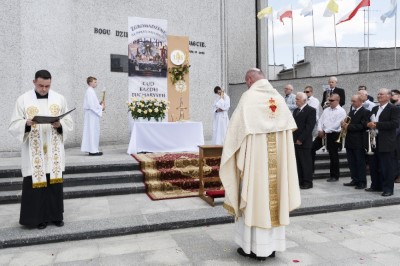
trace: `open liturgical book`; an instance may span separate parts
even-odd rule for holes
[[[34,116],[32,119],[32,121],[34,121],[38,124],[47,124],[52,123],[58,121],[76,109],[77,108],[73,108],[73,109],[61,115],[57,116]]]

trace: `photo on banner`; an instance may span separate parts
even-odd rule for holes
[[[136,17],[128,17],[128,81],[129,91],[128,102],[135,98],[148,97],[163,100],[168,100],[167,75],[168,72],[167,67],[168,55],[167,51],[168,47],[167,42],[167,20]]]

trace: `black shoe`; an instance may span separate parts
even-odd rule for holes
[[[103,154],[103,152],[90,153],[89,151],[89,156],[102,156]]]
[[[360,183],[356,185],[355,188],[356,189],[365,189],[366,188],[366,184],[364,183]]]
[[[268,257],[264,257],[256,256],[253,252],[252,255],[254,254],[256,260],[263,261],[264,261],[268,258],[274,258],[275,256],[275,251],[273,251]]]
[[[344,186],[356,186],[357,184],[353,179],[351,182],[347,183],[343,183]]]
[[[56,227],[60,227],[64,226],[64,222],[62,221],[53,221],[54,225],[58,226]]]
[[[47,223],[41,223],[39,224],[38,224],[37,228],[41,230],[46,228],[47,227]]]
[[[332,177],[326,180],[328,182],[337,182],[338,180],[338,178],[334,178]]]
[[[259,261],[265,261],[267,257],[262,257],[256,256],[255,259]]]
[[[313,187],[312,183],[311,185],[307,184],[305,185],[300,185],[300,189],[309,189],[313,188]]]
[[[370,192],[380,192],[383,190],[379,190],[371,187],[370,188],[366,188],[365,191]]]
[[[241,256],[246,257],[252,257],[252,255],[250,254],[245,253],[243,249],[242,248],[238,248],[237,250],[237,254],[238,252]]]
[[[275,256],[275,251],[274,251],[267,257],[274,258]]]
[[[391,196],[394,194],[391,192],[383,192],[381,195],[385,197]]]

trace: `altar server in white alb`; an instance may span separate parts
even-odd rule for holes
[[[224,144],[219,174],[225,190],[225,197],[224,206],[236,219],[235,243],[240,247],[236,250],[240,255],[264,261],[267,257],[275,257],[275,251],[285,251],[285,229],[289,222],[289,212],[299,207],[301,202],[294,146],[292,133],[297,127],[292,115],[284,99],[271,85],[260,69],[251,69],[246,73],[245,80],[249,88],[242,96],[231,118]]]
[[[64,97],[50,89],[51,83],[51,74],[46,70],[36,71],[34,83],[35,88],[25,93],[18,98],[11,118],[11,122],[9,126],[9,132],[22,143],[21,160],[22,158],[22,172],[23,180],[21,202],[20,219],[19,223],[22,225],[44,229],[48,223],[53,223],[59,227],[64,225],[63,218],[64,207],[63,202],[63,181],[62,174],[65,169],[65,161],[64,144],[67,137],[73,128],[73,122],[69,114],[57,121],[50,124],[38,124],[32,120],[35,116],[58,116],[68,111],[67,103]]]
[[[218,86],[214,87],[214,92],[217,96],[214,102],[213,107],[213,111],[214,115],[213,120],[213,128],[212,143],[215,145],[223,145],[225,137],[229,122],[229,118],[228,113],[230,106],[230,99],[228,95]]]
[[[97,78],[90,76],[87,80],[88,87],[85,95],[83,109],[84,107],[84,121],[83,134],[81,146],[81,152],[88,152],[90,156],[100,156],[104,154],[99,151],[100,129],[100,119],[102,115],[105,108],[104,98],[100,103],[94,90],[97,86]]]

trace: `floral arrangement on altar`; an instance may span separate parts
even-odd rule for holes
[[[169,108],[169,101],[153,98],[141,98],[132,98],[130,103],[128,101],[128,112],[130,112],[133,119],[143,118],[149,120],[153,118],[158,122],[164,119]]]
[[[172,67],[169,68],[168,71],[171,75],[171,80],[173,85],[179,81],[184,81],[184,75],[190,72],[189,71],[190,66],[188,63],[184,63],[184,64]]]

